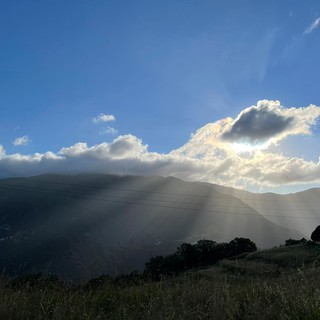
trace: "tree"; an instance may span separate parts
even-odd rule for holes
[[[253,252],[257,250],[257,248],[256,244],[249,239],[247,238],[235,238],[234,240],[230,241],[228,245],[227,246],[227,257],[231,257],[234,256],[247,252]]]
[[[149,258],[151,259],[145,264],[145,273],[155,279],[158,279],[163,272],[164,263],[165,259],[163,256],[156,256],[156,257]]]
[[[179,255],[182,259],[183,267],[184,269],[188,269],[196,267],[198,265],[199,255],[198,251],[196,247],[196,246],[186,243],[182,243],[177,249],[177,255]]]
[[[319,227],[318,225],[314,231],[313,231],[311,235],[311,239],[316,242],[320,242],[320,224]]]
[[[204,266],[216,263],[218,261],[222,258],[221,255],[220,244],[217,244],[217,242],[210,240],[200,240],[195,244],[195,248],[197,249],[199,257],[199,265]]]

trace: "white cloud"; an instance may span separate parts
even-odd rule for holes
[[[281,119],[291,118],[289,125],[281,126],[281,130],[272,130],[273,136],[267,129],[268,135],[263,137],[267,144],[275,144],[289,135],[302,134],[312,134],[312,128],[320,114],[320,108],[313,105],[303,108],[283,108],[278,101],[271,101],[263,100],[253,106],[242,111],[236,119],[227,118],[206,125],[198,130],[185,145],[167,154],[162,154],[148,151],[148,146],[144,144],[142,140],[132,135],[121,135],[117,137],[110,143],[106,142],[89,147],[86,143],[80,142],[69,147],[63,148],[57,153],[48,152],[43,154],[37,153],[32,155],[12,154],[6,154],[5,150],[0,145],[0,167],[1,177],[6,177],[47,173],[80,173],[87,172],[119,174],[175,176],[182,179],[208,182],[238,187],[249,185],[259,187],[269,187],[320,182],[320,162],[307,161],[303,158],[293,157],[287,157],[278,152],[256,148],[249,152],[239,152],[234,142],[223,138],[223,134],[233,129],[237,121],[243,121],[242,115],[253,110],[264,111],[262,114],[268,118],[270,114],[277,113]],[[246,134],[251,134],[256,137],[253,123],[249,122],[252,126]]]
[[[25,146],[31,143],[31,139],[27,136],[29,135],[25,135],[21,137],[18,137],[12,142],[14,146]]]
[[[83,157],[89,159],[114,159],[137,158],[143,154],[147,153],[147,145],[143,145],[142,141],[136,137],[130,134],[128,135],[121,135],[114,139],[112,143],[106,143],[106,142],[90,147],[86,143],[82,142],[76,144],[70,147],[61,149],[58,154],[66,158],[74,158]]]
[[[107,122],[111,122],[116,120],[115,116],[113,115],[109,115],[101,113],[100,114],[92,119],[92,120],[94,123]]]
[[[5,155],[5,150],[3,146],[1,144],[0,147],[0,160],[2,156]]]
[[[191,137],[188,143],[178,149],[171,152],[171,154],[180,154],[194,158],[203,159],[210,161],[214,161],[218,158],[235,157],[229,154],[235,152],[238,154],[242,147],[249,147],[243,149],[252,151],[266,149],[271,145],[276,145],[282,140],[291,135],[310,135],[313,127],[320,116],[320,108],[314,105],[303,108],[284,108],[279,101],[261,100],[256,105],[245,109],[234,119],[229,117],[206,125],[195,132]],[[268,124],[267,127],[264,123]]]
[[[319,16],[316,20],[315,18],[315,22],[314,20],[313,23],[309,26],[308,26],[307,30],[306,28],[304,33],[307,34],[309,34],[319,27],[320,27],[320,18]]]
[[[107,134],[114,135],[118,134],[118,130],[114,129],[116,128],[110,127],[108,127],[106,128],[102,130],[101,130],[100,134],[105,135],[109,135]]]

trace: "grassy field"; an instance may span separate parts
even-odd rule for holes
[[[141,319],[193,319],[320,319],[320,269],[319,264],[320,250],[318,246],[297,245],[255,252],[232,260],[224,260],[214,267],[202,270],[194,270],[170,279],[164,279],[158,282],[147,281],[138,277],[130,279],[126,278],[116,281],[107,277],[97,285],[92,286],[88,285],[74,286],[55,281],[49,281],[45,279],[36,282],[28,281],[23,282],[10,279],[2,279],[0,283],[0,319]]]

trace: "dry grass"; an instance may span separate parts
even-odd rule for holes
[[[230,261],[223,261],[218,265],[210,269],[190,272],[183,274],[178,277],[163,280],[159,282],[139,281],[135,284],[129,281],[115,282],[108,279],[96,287],[67,285],[60,283],[43,281],[35,286],[30,283],[17,284],[11,280],[5,279],[0,280],[0,319],[33,319],[112,319],[116,320],[125,319],[150,319],[154,320],[175,319],[187,320],[204,319],[291,319],[320,319],[320,270],[317,265],[318,249],[306,251],[302,246],[294,248],[280,248],[252,254],[243,259]],[[292,262],[299,260],[302,264],[291,266]],[[280,263],[280,256],[285,260]],[[274,254],[275,260],[271,259]],[[315,258],[314,262],[311,257]]]
[[[7,280],[1,281],[0,311],[0,319],[119,319],[179,319],[183,320],[194,319],[320,319],[320,277],[318,268],[291,271],[287,274],[275,275],[271,273],[249,276],[250,271],[242,272],[250,265],[244,265],[240,262],[233,261],[216,268],[199,272],[191,272],[172,279],[138,285],[118,286],[108,283],[96,289],[88,290],[83,287],[56,286],[12,288]]]

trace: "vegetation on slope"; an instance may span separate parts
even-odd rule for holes
[[[250,253],[231,260],[224,260],[208,269],[187,272],[175,277],[163,278],[159,281],[146,280],[134,275],[115,279],[108,277],[80,286],[71,286],[52,277],[32,277],[21,279],[1,279],[0,284],[0,319],[155,319],[269,319],[320,319],[320,268],[317,261],[320,253],[320,248],[306,243]]]
[[[250,239],[244,238],[236,238],[228,243],[220,243],[210,240],[200,240],[194,245],[186,243],[180,245],[175,253],[164,256],[157,256],[150,259],[146,264],[144,275],[153,279],[158,279],[163,276],[176,275],[184,271],[195,268],[203,267],[214,264],[223,259],[233,257],[245,253],[257,251],[256,245]]]
[[[212,185],[187,182],[174,178],[121,176],[93,174],[82,175],[46,175],[34,177],[4,179],[0,180],[0,269],[8,275],[24,274],[44,272],[56,274],[63,279],[77,281],[85,281],[103,274],[115,275],[143,269],[145,262],[155,255],[166,255],[174,251],[177,246],[183,242],[194,242],[205,238],[219,241],[229,241],[235,237],[247,237],[252,239],[261,249],[278,245],[290,237],[303,237],[298,232],[281,227],[267,220],[255,210],[231,195],[221,195]]]

